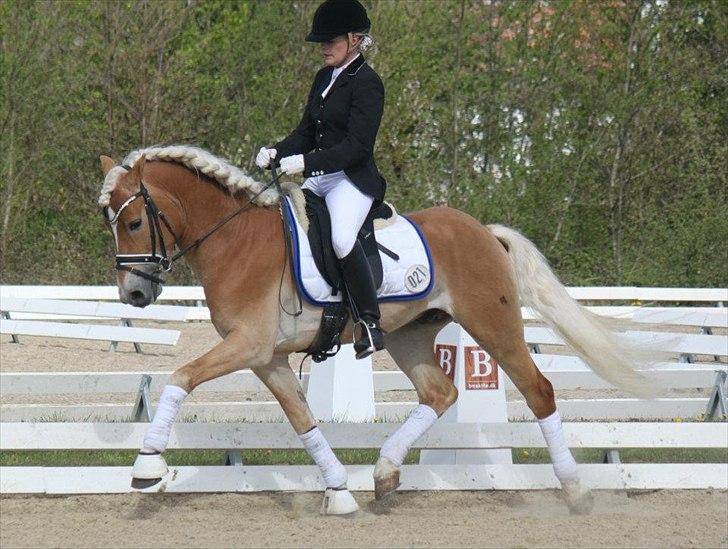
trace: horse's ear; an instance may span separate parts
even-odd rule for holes
[[[141,155],[135,162],[133,166],[131,171],[135,180],[140,181],[142,180],[142,176],[144,168],[146,161],[145,155]]]
[[[102,155],[100,156],[101,166],[104,176],[117,164],[109,156]]]

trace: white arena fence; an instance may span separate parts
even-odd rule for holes
[[[316,466],[242,466],[173,467],[162,483],[148,491],[183,492],[242,492],[280,490],[318,491],[323,489]],[[728,432],[722,424],[617,423],[583,424],[565,423],[564,430],[568,445],[581,448],[602,447],[607,443],[614,448],[725,448],[728,444]],[[549,465],[463,464],[457,465],[405,465],[402,469],[402,490],[528,490],[558,488],[558,483]],[[98,423],[77,424],[57,423],[13,424],[2,424],[4,434],[0,443],[0,450],[33,449],[137,449],[141,446],[146,424]],[[590,487],[600,489],[706,488],[728,489],[728,464],[606,464],[579,465],[582,480]],[[129,492],[131,467],[2,467],[0,471],[0,492],[62,494]],[[175,424],[170,441],[169,449],[277,448],[282,449],[301,448],[300,441],[289,424]],[[418,441],[414,447],[431,449],[540,448],[544,443],[536,423],[450,424],[439,423]],[[360,448],[379,447],[398,424],[325,424],[320,426],[333,448]],[[372,466],[348,466],[350,490],[373,490]]]
[[[525,334],[537,364],[558,390],[575,390],[587,395],[556,402],[563,418],[598,422],[564,424],[568,442],[573,447],[606,449],[609,463],[579,466],[586,483],[595,488],[728,488],[728,464],[620,464],[617,452],[620,448],[724,448],[728,446],[726,423],[665,423],[664,419],[695,418],[705,414],[724,416],[728,349],[728,310],[719,308],[728,298],[727,289],[619,288],[571,288],[572,296],[588,301],[630,304],[591,307],[597,313],[661,325],[660,332],[637,332],[632,336],[643,342],[661,341],[676,357],[643,373],[652,381],[679,394],[652,400],[625,398],[588,398],[588,392],[610,387],[576,357],[536,352],[546,346],[560,353],[561,341],[548,328],[528,325]],[[152,408],[151,396],[160,390],[171,372],[37,373],[0,373],[0,395],[127,394],[130,402],[77,405],[43,404],[1,404],[0,411],[0,450],[138,449],[145,427],[138,423],[96,423],[88,420],[122,421],[148,419]],[[543,447],[543,441],[535,423],[513,423],[533,417],[523,401],[502,399],[510,423],[440,423],[416,445],[428,452],[472,452],[484,457],[474,463],[442,462],[406,466],[403,470],[403,489],[536,489],[557,487],[550,465],[513,465],[486,457],[507,448]],[[179,423],[175,427],[170,448],[202,449],[297,448],[301,446],[275,401],[238,402],[241,391],[266,391],[251,372],[240,372],[201,385],[194,394],[231,393],[228,402],[186,402],[181,420],[267,422],[263,423]],[[119,296],[115,287],[51,287],[1,286],[0,309],[11,314],[10,321],[44,322],[51,315],[58,319],[140,319],[166,322],[209,319],[201,288],[165,288],[160,300],[168,302],[194,302],[194,307],[156,306],[128,311],[119,303],[91,303],[87,300],[115,300]],[[321,489],[318,472],[314,467],[220,467],[176,467],[164,483],[163,490],[195,492]],[[0,493],[74,493],[129,492],[129,467],[4,467],[0,469]],[[396,424],[333,424],[323,425],[333,447],[346,448],[378,448]],[[371,372],[372,398],[393,391],[412,391],[412,385],[401,372],[379,371]],[[410,401],[380,401],[372,405],[378,421],[401,421],[417,403]],[[371,491],[371,466],[349,466],[351,489]],[[662,420],[648,423],[611,423],[606,420]],[[305,373],[302,382],[311,397],[310,376]],[[63,423],[47,423],[47,419],[63,418]],[[530,311],[524,309],[524,319],[534,318]],[[504,388],[513,389],[506,377]],[[660,301],[671,306],[654,307]],[[487,416],[476,421],[494,421]]]

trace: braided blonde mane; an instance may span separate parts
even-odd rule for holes
[[[201,173],[213,179],[233,194],[244,190],[251,197],[257,194],[265,187],[263,183],[256,181],[228,162],[198,147],[183,145],[174,145],[162,147],[152,147],[133,151],[127,155],[122,164],[131,168],[143,154],[147,160],[158,160],[176,162]],[[111,194],[114,190],[121,175],[127,172],[120,165],[111,169],[107,174],[101,189],[98,204],[102,206],[108,206]],[[266,206],[278,203],[279,199],[278,191],[271,187],[258,196],[254,201],[257,205]]]

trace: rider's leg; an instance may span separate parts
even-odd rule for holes
[[[359,318],[360,332],[355,343],[356,358],[363,358],[384,347],[383,337],[379,324],[380,313],[371,268],[361,245],[357,240],[358,233],[371,208],[373,197],[362,193],[348,178],[344,177],[327,193],[325,198],[331,219],[333,248],[340,261],[341,270],[349,293]]]

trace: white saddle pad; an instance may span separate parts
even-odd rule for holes
[[[376,229],[376,241],[399,256],[398,261],[379,251],[383,268],[383,281],[377,293],[380,301],[395,301],[421,299],[429,294],[434,282],[434,271],[429,248],[419,228],[414,222],[404,216],[398,214],[394,222],[381,229]],[[315,264],[308,237],[299,223],[289,197],[286,197],[284,211],[287,216],[292,235],[294,274],[302,296],[311,304],[320,306],[341,301],[341,294],[332,295],[332,289],[322,276]]]

